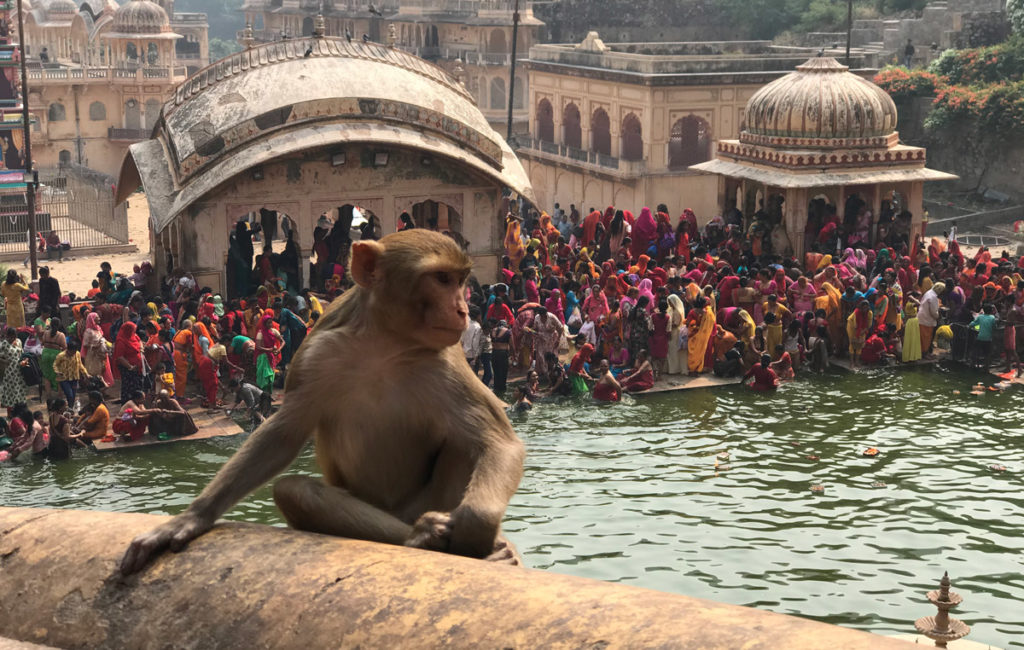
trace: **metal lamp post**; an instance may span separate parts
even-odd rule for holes
[[[22,108],[23,112],[24,146],[24,157],[26,184],[27,217],[29,232],[29,254],[32,281],[38,278],[38,265],[36,243],[37,235],[35,205],[35,193],[37,184],[35,180],[31,151],[31,125],[28,101],[27,69],[25,51],[24,25],[22,0],[18,0],[19,46],[20,54]]]
[[[515,75],[518,35],[518,28],[520,20],[519,7],[519,0],[515,0],[513,16],[512,49],[510,67],[510,75],[508,105],[507,133],[506,140],[511,140],[513,129],[513,108],[515,88]]]

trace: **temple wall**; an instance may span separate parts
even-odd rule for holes
[[[701,226],[721,212],[718,206],[718,179],[713,175],[688,172],[645,176],[634,180],[618,180],[545,160],[535,160],[525,156],[521,159],[533,186],[540,208],[550,212],[557,201],[567,212],[570,204],[575,204],[583,215],[592,207],[602,211],[610,205],[631,211],[637,216],[644,205],[654,210],[659,203],[666,203],[674,223],[685,207],[693,209]]]
[[[13,640],[66,648],[212,648],[216,647],[277,648],[371,647],[376,648],[587,648],[664,647],[820,650],[831,648],[885,650],[916,647],[909,643],[789,616],[637,588],[424,551],[336,538],[250,524],[222,524],[178,554],[168,553],[137,575],[123,579],[116,569],[131,538],[169,519],[160,516],[82,511],[0,508],[0,630]]]
[[[500,190],[493,182],[467,173],[439,159],[432,159],[426,165],[422,154],[391,150],[388,165],[376,168],[363,152],[351,147],[344,165],[332,166],[324,153],[282,159],[262,167],[263,178],[257,181],[250,172],[238,176],[210,192],[183,214],[167,229],[175,257],[175,264],[205,277],[206,283],[216,291],[225,289],[229,234],[238,220],[262,208],[283,212],[296,223],[295,236],[303,257],[302,273],[306,272],[313,245],[313,231],[320,216],[348,203],[374,212],[381,222],[383,234],[395,232],[401,211],[412,211],[413,205],[430,200],[452,207],[450,227],[469,242],[469,253],[476,263],[475,272],[481,283],[495,280],[501,239]]]

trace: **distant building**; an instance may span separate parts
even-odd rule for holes
[[[704,222],[720,212],[718,178],[689,168],[713,158],[717,141],[739,137],[747,101],[764,85],[787,74],[815,52],[800,48],[778,47],[767,41],[675,43],[605,43],[593,32],[580,44],[534,45],[527,62],[530,111],[529,136],[518,140],[517,152],[524,164],[542,209],[550,210],[554,203],[575,204],[581,211],[613,205],[634,211],[665,202],[675,218],[684,208],[692,208]],[[862,68],[862,61],[854,57],[854,72],[862,76],[872,76],[876,70]]]
[[[47,167],[74,162],[115,176],[130,144],[149,137],[162,107],[180,81],[209,63],[207,15],[199,13],[174,13],[173,0],[130,0],[121,6],[114,0],[89,1],[78,4],[72,0],[23,0],[30,108],[35,118],[32,153],[37,166]],[[17,11],[12,11],[13,29],[17,29]]]
[[[312,35],[315,18],[322,7],[327,37],[348,37],[359,42],[365,35],[370,41],[387,44],[392,31],[397,47],[434,63],[452,72],[457,59],[461,61],[463,79],[489,123],[501,133],[505,133],[507,119],[509,74],[512,50],[513,0],[322,0],[246,0],[243,10],[255,44]],[[520,24],[518,34],[517,59],[525,59],[530,47],[538,42],[538,32],[543,23],[534,17],[531,2],[524,0],[520,4]],[[528,94],[526,73],[522,71],[516,78],[513,121],[520,131],[525,131],[528,117],[526,98]],[[239,39],[246,40],[245,30],[240,30]]]

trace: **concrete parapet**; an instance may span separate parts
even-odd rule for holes
[[[212,647],[289,648],[361,647],[368,648],[533,648],[632,647],[844,649],[882,650],[913,647],[904,642],[789,616],[620,585],[409,549],[238,523],[220,525],[179,554],[166,554],[137,576],[122,579],[115,568],[130,539],[167,519],[159,516],[78,511],[0,508],[0,630],[12,640],[68,648],[208,648]]]

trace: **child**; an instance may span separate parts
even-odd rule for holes
[[[513,407],[514,412],[525,412],[532,409],[532,403],[529,397],[529,389],[525,386],[521,386],[517,388],[517,399]]]
[[[169,397],[174,397],[174,374],[171,372],[167,372],[166,368],[163,362],[159,362],[154,368],[155,384],[154,390],[157,395],[162,390],[167,390]]]
[[[764,315],[764,324],[765,352],[773,354],[774,360],[778,360],[779,355],[775,353],[777,346],[781,345],[783,341],[783,336],[782,323],[773,312],[766,312]]]
[[[992,303],[984,304],[983,313],[978,315],[970,324],[971,328],[975,329],[977,335],[974,347],[974,358],[977,364],[983,368],[987,368],[989,364],[989,358],[991,354],[994,327],[996,323],[995,307]]]
[[[668,308],[667,298],[659,299],[657,312],[652,317],[653,329],[650,339],[650,349],[655,381],[666,373],[669,348],[669,338],[670,318],[667,312]]]
[[[88,377],[88,373],[81,359],[79,341],[75,338],[70,338],[66,349],[58,354],[54,361],[54,370],[56,378],[68,404],[75,403],[80,380]]]

